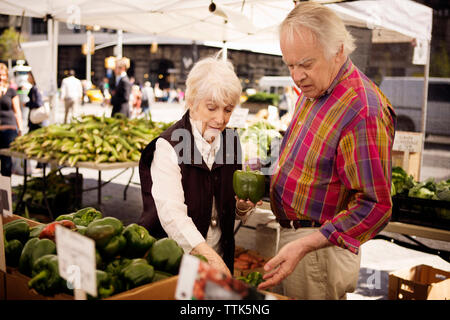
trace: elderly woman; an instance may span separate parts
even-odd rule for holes
[[[144,209],[139,223],[147,228],[154,237],[168,236],[176,241],[183,248],[185,253],[204,255],[213,267],[230,275],[233,271],[234,255],[234,222],[236,218],[248,216],[256,204],[235,198],[232,182],[234,170],[242,169],[239,138],[232,129],[225,129],[235,106],[239,101],[242,88],[230,62],[215,58],[205,58],[195,64],[188,76],[186,83],[186,112],[182,118],[150,143],[142,154],[139,166]]]
[[[9,86],[8,75],[8,69],[6,65],[0,62],[0,148],[9,148],[11,142],[19,135],[21,135],[22,123],[22,116],[19,98],[16,91]],[[12,162],[11,157],[4,156],[0,156],[1,168],[1,175],[6,176],[11,176],[12,170]]]

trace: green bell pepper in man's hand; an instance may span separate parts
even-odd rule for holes
[[[233,175],[233,187],[234,191],[239,199],[246,200],[248,199],[255,204],[263,198],[265,191],[265,178],[263,174],[259,171],[245,170],[236,170]]]

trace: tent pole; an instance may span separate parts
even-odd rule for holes
[[[86,34],[87,36],[87,43],[86,48],[87,46],[86,59],[86,79],[88,86],[91,82],[91,50],[94,48],[91,48],[91,37],[92,31],[89,29],[91,28],[87,28]]]
[[[423,135],[422,138],[422,149],[418,176],[421,182],[422,181],[421,174],[421,170],[423,163],[424,152],[425,140],[426,127],[427,111],[428,92],[429,74],[429,69],[431,50],[431,42],[429,39],[427,42],[427,55],[424,73],[423,97],[422,106],[421,130]]]
[[[52,17],[48,17],[47,23],[48,35],[48,40],[50,44],[51,56],[51,70],[49,99],[50,109],[51,111],[49,120],[51,125],[56,122],[57,96],[57,68],[58,60],[57,62],[58,54],[58,32],[59,34],[58,26],[58,22],[53,19]]]
[[[117,52],[116,57],[118,58],[122,58],[123,56],[123,31],[121,30],[117,30],[117,36],[118,34],[117,43]]]

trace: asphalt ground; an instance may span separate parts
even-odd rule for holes
[[[388,299],[388,278],[390,272],[401,270],[424,264],[450,272],[450,263],[435,254],[425,253],[419,250],[407,248],[387,240],[379,239],[373,239],[363,244],[361,248],[362,252],[360,272],[358,286],[355,292],[348,295],[348,300],[367,300]],[[134,172],[130,169],[122,173],[118,170],[102,171],[102,182],[114,179],[102,187],[101,204],[98,204],[98,191],[94,190],[82,193],[82,206],[94,206],[101,210],[104,215],[117,217],[127,224],[138,221],[142,209],[142,204],[139,175],[137,167]],[[259,215],[252,218],[247,222],[247,227],[239,227],[236,236],[236,245],[249,249],[254,249],[268,256],[273,252],[276,236],[273,229],[267,228],[261,223],[261,219],[271,220],[270,212],[259,210]],[[438,180],[450,178],[450,145],[443,139],[426,143],[422,171],[422,180],[433,176]],[[173,121],[180,118],[184,111],[184,107],[179,104],[157,103],[151,107],[152,119],[156,121]],[[98,179],[98,170],[80,169],[83,179],[83,189],[97,187]],[[98,104],[86,104],[77,110],[77,114],[110,114],[111,108],[102,106]],[[417,237],[412,238],[421,242],[432,248],[450,251],[450,242]],[[414,244],[413,240],[406,239],[403,235],[396,233],[381,232],[382,235]],[[19,172],[12,175],[12,186],[23,184],[23,176]],[[59,123],[63,118],[63,108],[59,106],[56,118]],[[76,171],[71,168],[62,168],[63,175]],[[33,169],[33,176],[42,176],[42,171]],[[130,183],[125,194],[125,188],[130,180]],[[30,166],[34,168],[35,164],[32,160]]]

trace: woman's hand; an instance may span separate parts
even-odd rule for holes
[[[248,199],[246,200],[240,199],[236,196],[235,195],[236,202],[236,206],[238,214],[242,216],[248,213],[248,212],[256,207],[257,204],[259,206],[263,204],[262,200],[259,201],[255,204],[249,200]]]
[[[192,255],[198,254],[202,255],[208,260],[208,264],[215,269],[218,270],[231,277],[231,273],[229,269],[226,265],[223,260],[217,253],[217,252],[204,242],[202,242],[194,248],[191,252]]]

